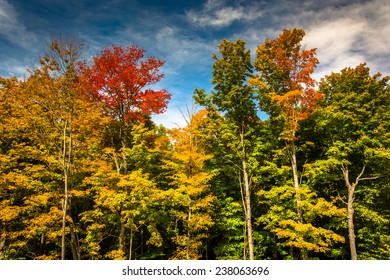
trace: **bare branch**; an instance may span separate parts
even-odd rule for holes
[[[356,185],[357,185],[359,181],[360,181],[362,176],[364,173],[366,168],[366,164],[365,163],[360,173],[356,179],[355,184]]]
[[[249,179],[249,186],[251,190],[252,188],[252,181],[253,175],[252,173]]]
[[[305,166],[308,161],[308,159],[306,159],[304,164],[302,170],[299,181],[299,185],[303,184],[302,183],[303,175],[305,172]]]
[[[348,203],[342,199],[342,198],[338,191],[337,192],[338,195],[337,198],[342,201],[345,205],[348,205]]]
[[[368,180],[374,180],[379,178],[386,177],[386,175],[377,175],[379,176],[370,177],[360,178],[359,181]]]

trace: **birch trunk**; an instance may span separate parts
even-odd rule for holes
[[[133,243],[134,231],[132,227],[131,226],[130,233],[129,249],[129,260],[132,260],[132,251]]]
[[[66,232],[65,233],[66,225],[66,219],[68,203],[68,175],[66,171],[64,173],[65,176],[64,181],[65,179],[64,186],[64,195],[63,208],[62,225],[62,229],[61,248],[61,260],[64,260],[65,258],[66,246],[65,238]]]

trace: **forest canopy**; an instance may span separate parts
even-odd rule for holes
[[[110,259],[219,259],[224,260],[259,259],[390,259],[390,98],[389,77],[371,73],[366,63],[332,72],[317,81],[312,76],[319,63],[315,49],[305,49],[301,43],[305,35],[303,29],[284,29],[278,37],[267,39],[258,46],[254,57],[240,38],[235,42],[224,40],[218,46],[219,53],[213,53],[212,90],[194,89],[194,104],[182,111],[186,126],[170,129],[154,123],[151,115],[163,113],[176,94],[158,86],[164,75],[162,68],[164,61],[147,55],[142,48],[134,45],[105,47],[95,57],[85,59],[84,45],[71,37],[54,39],[38,60],[38,66],[27,70],[25,79],[0,77],[0,259],[11,260],[89,259],[93,260]],[[260,110],[270,116],[264,121],[259,116]]]

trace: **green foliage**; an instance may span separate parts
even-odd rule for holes
[[[220,210],[216,219],[216,226],[218,230],[219,234],[216,241],[217,243],[214,250],[217,259],[234,260],[243,259],[244,251],[244,233],[245,223],[242,218],[242,207],[241,203],[235,202],[234,203],[233,198],[229,197],[224,200],[219,202],[220,206]]]
[[[137,99],[143,111],[139,113],[128,98],[116,104],[96,99],[88,90],[94,84],[82,84],[93,81],[77,68],[76,40],[54,40],[36,68],[24,80],[0,77],[0,259],[226,259],[231,260],[250,259],[252,250],[254,259],[300,259],[304,254],[311,259],[348,259],[352,258],[351,241],[351,223],[354,227],[358,259],[390,259],[390,213],[389,209],[390,191],[389,77],[372,74],[365,63],[324,77],[319,86],[321,100],[310,90],[316,83],[310,76],[318,62],[314,57],[315,49],[305,51],[300,44],[304,34],[303,29],[283,30],[279,38],[266,41],[259,46],[253,68],[249,51],[242,40],[220,42],[218,54],[214,54],[213,91],[195,90],[194,99],[206,109],[190,112],[185,127],[170,129],[154,125],[148,112],[164,109],[169,96],[164,90],[159,101],[152,96],[144,103]],[[108,112],[124,113],[121,103],[140,118],[125,118]],[[258,116],[259,107],[270,115],[269,120],[261,121]],[[116,86],[124,85],[121,81],[113,80]]]

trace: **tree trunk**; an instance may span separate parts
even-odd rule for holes
[[[123,251],[125,254],[126,238],[126,232],[125,223],[122,219],[122,208],[121,206],[120,217],[120,224],[119,243],[119,249]],[[122,149],[121,154],[122,152],[123,168],[123,174],[126,175],[128,174],[128,167],[126,153],[125,155],[126,149],[126,134],[125,132],[122,136]],[[129,252],[129,259],[131,255],[131,252]]]
[[[304,223],[303,218],[303,212],[301,204],[301,195],[299,192],[300,187],[300,183],[298,173],[295,144],[294,139],[291,143],[291,163],[293,172],[293,176],[294,186],[296,193],[297,208],[298,220],[299,224],[303,224]],[[302,259],[305,260],[308,258],[308,254],[306,249],[302,248],[300,250]]]
[[[250,260],[254,260],[254,246],[252,232],[251,198],[251,192],[248,173],[247,171],[246,160],[246,152],[244,140],[244,134],[242,131],[241,133],[242,157],[242,168],[244,184],[244,189],[245,195],[244,193],[245,205],[245,218],[247,230],[248,244],[249,254],[249,258]]]
[[[72,135],[71,130],[68,136],[68,127],[71,127],[71,122],[67,113],[65,120],[65,124],[63,130],[63,137],[62,142],[63,140],[62,155],[62,164],[64,176],[64,195],[63,206],[62,227],[61,250],[61,260],[65,260],[66,248],[65,236],[66,234],[66,220],[68,205],[68,190],[70,167],[72,155]],[[70,141],[67,144],[67,138]]]
[[[6,239],[5,236],[1,235],[0,238],[0,260],[3,260],[4,258],[4,251],[5,243]]]
[[[355,184],[351,184],[349,180],[349,172],[348,167],[344,166],[342,169],[345,181],[346,186],[348,190],[347,212],[348,228],[349,239],[351,256],[351,260],[357,260],[357,254],[355,238],[353,217],[354,213],[353,205],[354,197],[354,193],[356,186],[356,182]]]
[[[187,232],[187,236],[186,253],[186,259],[189,260],[190,258],[190,239],[191,237],[190,233],[190,229],[189,225],[191,221],[191,207],[189,207],[188,210],[188,221]]]
[[[354,231],[354,226],[353,217],[354,213],[353,206],[353,192],[349,192],[348,194],[347,209],[348,223],[349,239],[351,255],[351,259],[353,260],[357,260],[357,253],[355,239],[356,237]]]
[[[70,228],[71,240],[70,242],[72,251],[72,255],[74,260],[79,260],[81,259],[80,252],[80,248],[77,236],[74,229],[74,226],[71,222],[70,224]]]
[[[65,175],[64,194],[63,208],[62,225],[62,230],[61,249],[61,260],[64,260],[65,258],[65,253],[66,249],[65,244],[65,239],[66,219],[68,203],[68,187],[67,174]]]
[[[126,144],[126,138],[127,137],[123,136],[122,143],[122,149],[121,154],[122,152],[123,168],[123,174],[126,175],[128,174],[128,166],[126,152],[127,145]]]
[[[248,244],[247,239],[247,231],[246,229],[247,225],[245,221],[243,228],[244,243],[243,250],[243,260],[247,260],[247,248]],[[243,202],[244,204],[244,199]],[[246,218],[246,215],[245,216]]]
[[[118,241],[119,243],[119,249],[123,251],[124,253],[125,251],[125,224],[120,216],[120,229]]]
[[[134,232],[133,227],[131,227],[130,232],[129,253],[129,260],[132,260],[132,254],[133,240]]]
[[[43,232],[41,234],[41,238],[39,246],[39,251],[42,256],[44,254],[44,250],[45,236]]]

